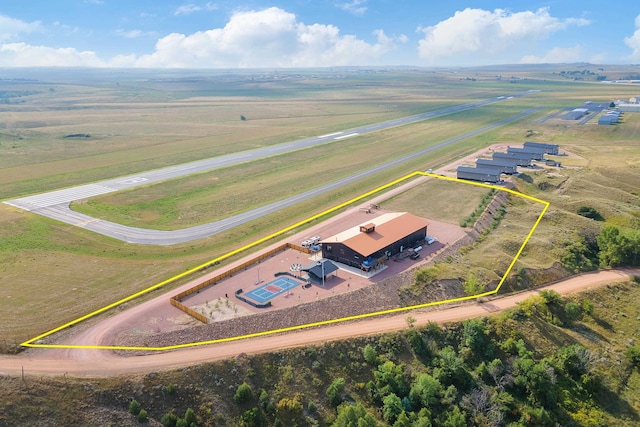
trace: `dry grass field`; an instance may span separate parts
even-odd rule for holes
[[[521,143],[533,129],[535,140],[557,143],[575,155],[560,159],[566,167],[553,172],[537,171],[530,173],[531,182],[516,180],[520,191],[551,201],[552,207],[528,246],[520,265],[540,267],[548,265],[576,227],[591,224],[574,212],[583,201],[598,209],[610,223],[638,229],[640,152],[637,136],[640,118],[628,113],[622,125],[610,127],[542,124],[536,121],[562,108],[590,101],[635,97],[635,88],[568,81],[542,70],[515,83],[495,80],[496,70],[474,71],[475,81],[462,80],[463,75],[415,70],[365,74],[353,72],[337,73],[326,71],[278,76],[251,75],[162,75],[50,76],[12,85],[10,90],[32,90],[35,94],[12,98],[0,107],[0,196],[3,200],[256,147],[265,146],[529,89],[541,89],[539,93],[468,112],[451,115],[350,140],[344,145],[333,144],[91,200],[74,208],[137,226],[172,229],[205,222],[266,203],[445,140],[532,107],[544,107],[538,115],[479,135],[357,183],[221,235],[193,243],[158,248],[126,244],[0,204],[0,275],[2,279],[0,342],[5,348],[105,305],[414,170],[438,167],[495,142]],[[433,185],[424,196],[393,199],[393,204],[423,210],[437,219],[456,222],[478,204],[475,190],[455,191],[460,197],[450,204],[445,186]],[[455,265],[461,278],[472,257],[489,259],[508,252],[521,233],[521,219],[536,214],[529,205],[512,203],[498,233]],[[75,133],[90,134],[90,138],[63,138]],[[537,184],[548,181],[545,191]]]

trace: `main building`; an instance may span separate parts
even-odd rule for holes
[[[426,238],[429,221],[406,212],[385,213],[369,221],[322,240],[322,256],[327,259],[355,267],[362,268],[367,270],[381,261],[418,244]]]

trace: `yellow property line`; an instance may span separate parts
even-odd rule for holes
[[[510,189],[488,184],[457,179],[427,172],[416,171],[400,178],[301,221],[253,242],[168,279],[86,315],[46,332],[20,344],[25,347],[44,348],[89,349],[98,349],[144,351],[163,351],[232,341],[333,324],[383,315],[403,312],[421,308],[469,300],[491,295],[498,293],[505,280],[549,207],[549,202]],[[404,307],[345,317],[249,334],[226,338],[160,347],[143,347],[121,346],[46,344],[36,342],[53,334],[145,294],[169,284],[244,251],[338,210],[416,176],[424,176],[503,191],[544,205],[544,207],[497,286],[494,290],[474,295]]]

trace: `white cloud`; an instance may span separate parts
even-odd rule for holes
[[[189,4],[178,7],[174,13],[175,16],[183,15],[187,15],[205,10],[206,11],[211,11],[219,9],[216,5],[208,1],[204,6],[200,6],[195,4]]]
[[[129,30],[119,29],[115,31],[116,35],[121,37],[126,38],[132,39],[137,38],[149,36],[152,36],[156,34],[155,32],[147,32],[137,29]]]
[[[366,4],[368,0],[351,0],[353,1],[337,4],[337,7],[354,15],[360,16],[364,14],[367,10]]]
[[[137,38],[142,36],[144,33],[140,30],[127,30],[119,29],[115,31],[115,34],[121,37],[128,38]]]
[[[197,12],[202,10],[202,7],[194,4],[186,4],[188,5],[179,6],[174,13],[175,16],[184,15],[188,15],[192,13]]]
[[[104,61],[100,60],[94,52],[90,51],[78,51],[73,48],[54,48],[43,46],[36,46],[23,43],[9,43],[0,45],[0,66],[24,67],[39,66],[78,66],[101,67],[107,65]]]
[[[386,36],[382,30],[375,30],[376,43],[371,44],[352,35],[340,35],[339,29],[332,25],[317,24],[307,25],[298,21],[295,15],[275,7],[263,10],[235,12],[224,27],[203,31],[188,35],[177,33],[170,34],[158,40],[155,50],[152,54],[144,55],[137,59],[135,65],[147,67],[210,67],[214,68],[235,67],[247,68],[252,67],[302,67],[344,65],[367,65],[376,64],[385,53],[395,48],[397,41],[402,42],[406,40],[405,36],[394,38]]]
[[[0,15],[0,42],[14,40],[21,34],[25,34],[42,31],[43,29],[40,21],[34,21],[29,23],[4,15]]]
[[[636,29],[632,36],[624,38],[624,43],[632,49],[633,51],[629,57],[630,60],[635,61],[640,60],[640,14],[635,19],[635,25]]]
[[[589,25],[589,20],[578,18],[560,19],[550,15],[549,8],[541,8],[535,11],[526,11],[513,13],[507,10],[499,9],[492,11],[468,8],[457,12],[451,17],[433,26],[417,29],[424,33],[424,38],[419,41],[418,55],[429,63],[446,62],[469,62],[470,56],[486,63],[495,62],[496,58],[502,59],[506,57],[514,61],[521,57],[523,48],[535,46],[535,42],[549,37],[552,33],[563,30],[571,26]]]
[[[238,68],[265,67],[304,67],[354,65],[373,65],[384,64],[385,54],[397,48],[399,44],[406,43],[408,39],[405,35],[389,36],[380,28],[372,32],[372,41],[366,41],[354,35],[342,35],[336,26],[316,23],[309,25],[299,21],[295,15],[276,7],[257,11],[242,11],[234,13],[224,27],[188,34],[172,33],[157,40],[153,53],[145,55],[119,55],[106,60],[99,58],[94,51],[79,51],[73,47],[57,48],[20,42],[0,41],[0,66],[83,66],[102,67],[107,66],[130,67]],[[6,17],[4,23],[11,23],[0,28],[12,28],[11,34],[40,29],[40,22],[28,24]],[[131,38],[154,35],[137,29],[129,30],[120,29],[113,32],[116,36]],[[207,3],[204,8],[215,8],[213,4]]]
[[[519,62],[523,64],[533,64],[556,63],[564,63],[581,62],[585,61],[585,56],[583,48],[578,45],[578,46],[566,48],[556,47],[550,50],[543,56],[527,55],[523,56]]]

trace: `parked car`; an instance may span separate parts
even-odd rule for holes
[[[430,245],[438,241],[438,239],[437,238],[433,236],[428,235],[425,237],[425,241],[427,245]]]

